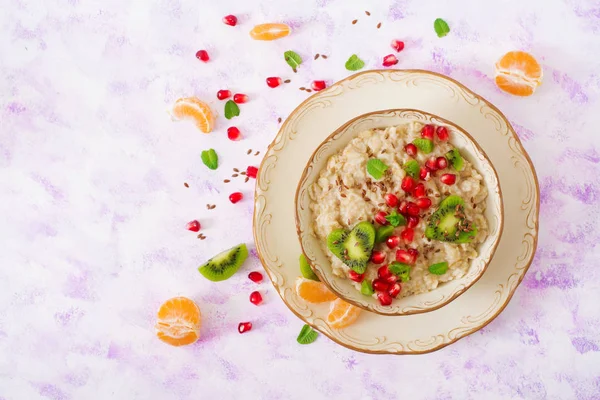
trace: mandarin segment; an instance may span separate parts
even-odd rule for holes
[[[210,133],[214,126],[215,118],[209,106],[205,103],[195,97],[189,97],[185,98],[181,98],[176,101],[171,111],[172,118],[176,120],[191,119],[195,121],[198,128],[204,133]]]
[[[531,54],[521,51],[512,51],[507,53],[496,63],[495,70],[495,84],[502,90],[508,93],[519,96],[528,96],[534,93],[535,89],[541,84],[543,74],[542,69],[538,62]]]
[[[285,24],[281,23],[266,23],[254,26],[252,30],[250,31],[250,35],[253,39],[258,40],[269,41],[279,39],[288,35],[291,33],[291,27]]]
[[[296,291],[299,297],[310,303],[320,303],[335,300],[336,296],[321,282],[319,282],[299,277],[296,281]]]
[[[327,322],[329,326],[333,329],[339,329],[344,328],[354,323],[358,318],[361,312],[361,309],[346,302],[341,299],[337,299],[331,303],[329,314],[327,316]]]
[[[176,297],[168,300],[161,305],[157,314],[156,333],[158,338],[165,343],[175,346],[181,346],[191,344],[198,340],[201,326],[201,313],[199,308],[194,301],[184,297]]]

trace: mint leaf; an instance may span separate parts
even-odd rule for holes
[[[202,161],[208,168],[212,170],[216,170],[218,166],[218,157],[214,149],[208,149],[210,150],[202,151],[201,156]]]
[[[347,61],[345,64],[345,68],[350,71],[357,71],[363,68],[365,64],[364,63],[356,54],[353,54]]]
[[[232,100],[228,100],[225,105],[224,113],[226,118],[229,119],[240,115],[240,110],[237,104]]]
[[[377,180],[382,178],[384,173],[385,173],[388,168],[381,160],[377,159],[370,159],[367,163],[366,167],[369,174],[370,175]]]
[[[320,281],[316,274],[314,272],[311,268],[304,254],[301,254],[299,258],[299,262],[300,268],[301,273],[304,278],[317,281]]]
[[[400,214],[398,214],[395,210],[385,217],[388,222],[389,222],[391,226],[396,227],[406,224],[406,220],[404,216]]]
[[[377,227],[376,236],[376,240],[375,238],[376,243],[380,243],[385,241],[388,237],[392,235],[394,231],[394,227],[390,225],[386,225],[378,228]]]
[[[434,264],[430,265],[428,269],[430,273],[434,274],[435,275],[442,275],[446,273],[448,269],[448,263],[446,262],[441,262]]]
[[[427,154],[431,153],[433,151],[434,145],[432,141],[428,139],[418,138],[413,140],[413,144],[420,150],[424,153]]]
[[[297,338],[297,342],[304,345],[309,344],[314,342],[318,336],[318,333],[312,329],[309,325],[305,324],[301,330]]]
[[[284,58],[288,65],[295,71],[298,66],[302,63],[302,59],[301,58],[298,54],[293,51],[289,50],[289,51],[284,52]]]
[[[388,268],[389,268],[389,271],[400,278],[402,282],[406,282],[410,280],[410,273],[411,269],[410,265],[398,262],[395,261],[390,264]]]
[[[447,23],[443,19],[439,18],[437,18],[434,22],[434,29],[436,33],[439,38],[446,36],[450,31],[450,29]]]
[[[372,287],[372,283],[371,282],[367,280],[363,280],[362,284],[361,285],[361,293],[366,296],[370,296],[375,293]]]
[[[404,170],[406,171],[408,175],[415,179],[419,179],[420,172],[420,168],[419,163],[415,160],[411,160],[407,162],[406,162],[404,166]]]

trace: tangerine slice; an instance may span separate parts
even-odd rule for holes
[[[281,23],[266,23],[254,26],[252,30],[250,31],[250,35],[253,39],[258,40],[269,41],[279,39],[288,35],[291,33],[291,27],[285,24]]]
[[[174,346],[179,346],[191,344],[198,340],[201,326],[201,313],[199,308],[195,302],[185,297],[176,297],[168,300],[162,304],[157,314],[156,333],[158,338],[164,342]]]
[[[535,89],[541,84],[543,73],[541,67],[535,58],[529,53],[522,51],[512,51],[505,54],[495,65],[495,84],[502,90],[508,93],[519,96],[528,96],[534,93]]]
[[[334,300],[337,298],[323,283],[307,279],[300,277],[298,277],[296,281],[296,292],[300,297],[308,302],[313,303],[320,303]]]
[[[334,329],[340,329],[348,326],[354,323],[357,319],[360,314],[361,309],[346,302],[341,299],[337,299],[331,303],[329,314],[327,316],[327,322],[330,327]]]
[[[171,115],[175,120],[192,119],[196,122],[197,127],[204,133],[208,133],[212,131],[215,119],[210,107],[205,103],[195,97],[189,97],[185,98],[181,98],[176,101],[171,111]]]

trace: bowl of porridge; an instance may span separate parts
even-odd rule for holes
[[[303,253],[316,276],[338,296],[363,309],[385,315],[408,315],[432,311],[446,305],[473,285],[483,274],[492,258],[501,237],[503,222],[503,209],[501,191],[497,174],[487,156],[470,135],[459,127],[437,116],[417,110],[402,109],[373,112],[353,119],[332,133],[315,151],[307,163],[296,192],[296,224]]]

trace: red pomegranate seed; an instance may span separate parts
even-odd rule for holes
[[[201,229],[201,224],[196,220],[192,220],[194,221],[191,221],[186,224],[186,229],[190,231],[197,232]]]
[[[249,273],[248,278],[253,281],[253,282],[258,283],[262,282],[263,278],[263,276],[260,272],[256,271],[254,271]]]
[[[210,58],[209,57],[208,52],[205,50],[199,50],[198,52],[197,50],[196,57],[197,59],[204,62],[208,62]]]
[[[322,90],[326,88],[326,82],[323,80],[316,80],[311,83],[311,87],[314,91],[318,91]]]
[[[375,264],[381,264],[385,261],[386,257],[386,253],[382,251],[373,251],[371,258],[371,262],[372,262]]]
[[[436,159],[436,165],[437,169],[444,169],[448,166],[448,162],[446,158],[442,156],[441,156]]]
[[[406,192],[411,192],[413,189],[415,185],[415,182],[413,178],[409,176],[405,176],[402,181],[401,184],[401,188]]]
[[[222,20],[226,25],[235,26],[236,26],[237,22],[238,21],[236,16],[232,15],[228,15],[222,18],[224,19]]]
[[[386,243],[386,244],[389,249],[393,249],[399,245],[400,239],[399,237],[394,235],[387,238]]]
[[[401,233],[401,236],[405,243],[406,244],[410,243],[413,241],[414,237],[414,230],[411,228],[406,227]]]
[[[377,272],[378,278],[383,279],[384,279],[390,276],[391,274],[390,269],[389,271],[388,265],[384,265],[380,267],[379,267]]]
[[[407,214],[411,216],[418,216],[420,212],[420,208],[415,203],[411,202],[410,201],[407,207]]]
[[[376,279],[372,282],[372,286],[374,290],[380,292],[384,292],[388,290],[389,286],[389,285],[385,280],[381,279]]]
[[[235,192],[231,194],[230,193],[229,200],[232,201],[230,202],[234,204],[238,202],[243,199],[243,194],[240,192]]]
[[[407,210],[409,202],[405,200],[403,200],[400,204],[398,208],[400,213],[404,215],[407,214]]]
[[[395,39],[391,41],[391,47],[394,49],[398,52],[402,51],[403,50],[405,45],[403,41],[400,41]]]
[[[407,219],[407,227],[410,228],[414,228],[418,225],[419,221],[419,218],[415,216],[408,216]]]
[[[258,291],[255,291],[251,293],[250,298],[250,302],[254,304],[254,305],[258,305],[262,303],[263,299],[261,295]]]
[[[349,274],[349,278],[354,281],[360,283],[364,280],[365,275],[363,274],[359,274],[356,272],[352,270],[350,270]]]
[[[387,219],[386,221],[387,212],[383,211],[379,211],[375,216],[374,218],[377,223],[381,225],[387,225],[388,223]]]
[[[252,328],[252,323],[250,322],[240,322],[238,326],[238,332],[241,334],[250,331]]]
[[[436,130],[437,135],[440,140],[443,141],[447,141],[449,138],[449,133],[447,128],[443,126],[439,126]]]
[[[246,175],[251,178],[256,178],[258,170],[256,167],[252,166],[248,166],[246,171]]]
[[[390,284],[390,285],[395,283],[396,281],[397,283],[398,277],[396,275],[392,274],[389,277],[385,278],[385,281]]]
[[[444,174],[440,177],[440,181],[445,184],[448,185],[453,185],[456,181],[456,175],[454,174]]]
[[[422,166],[420,169],[420,179],[423,180],[429,180],[431,175],[430,170],[426,167]]]
[[[388,206],[393,208],[397,206],[398,204],[398,199],[396,195],[389,193],[383,196],[386,203]]]
[[[382,291],[378,293],[377,292],[377,296],[379,301],[381,305],[386,306],[391,305],[393,298],[386,292]]]
[[[414,144],[410,143],[405,146],[405,151],[408,155],[413,157],[417,154],[418,150],[416,146]]]
[[[389,54],[383,58],[383,66],[385,67],[389,67],[397,64],[398,62],[398,60],[396,56],[392,54]]]
[[[413,265],[416,261],[419,254],[419,253],[417,250],[413,248],[409,248],[408,251],[409,254],[412,258],[412,263]]]
[[[227,90],[219,90],[217,93],[217,97],[219,100],[223,100],[229,98],[231,95],[231,91]]]
[[[426,161],[425,165],[430,171],[434,171],[437,170],[437,160],[435,157],[431,157]]]
[[[426,197],[423,197],[418,199],[415,202],[419,208],[424,209],[428,209],[432,204],[432,200]]]
[[[423,183],[420,183],[416,185],[413,191],[413,196],[418,198],[423,197],[426,195],[426,191],[425,187]]]
[[[241,136],[240,131],[237,127],[229,127],[227,130],[227,134],[229,139],[233,141],[235,141],[239,140],[240,136]]]
[[[238,104],[246,103],[248,100],[248,96],[244,94],[236,93],[233,97],[234,102]]]
[[[432,140],[434,139],[434,126],[429,124],[424,126],[423,127],[421,131],[421,136],[424,138]]]
[[[393,298],[396,298],[401,291],[401,287],[400,283],[395,282],[388,290],[388,294]]]
[[[274,88],[278,87],[282,82],[282,79],[278,77],[268,77],[267,79],[266,77],[266,82],[269,87]]]
[[[407,250],[406,250],[401,249],[396,251],[396,261],[407,264],[414,264],[416,260],[416,257]]]

